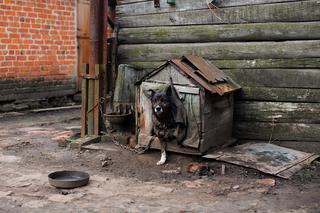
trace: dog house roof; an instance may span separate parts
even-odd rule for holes
[[[217,93],[220,95],[222,95],[239,90],[241,87],[236,83],[228,76],[221,70],[212,64],[201,57],[193,55],[187,55],[177,59],[173,59],[168,61],[164,64],[149,74],[142,78],[140,82],[149,78],[162,70],[166,66],[170,64],[177,68],[178,70],[204,88],[212,93]]]

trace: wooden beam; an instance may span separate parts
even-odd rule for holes
[[[250,121],[246,122],[234,122],[234,137],[240,139],[266,140],[269,141],[269,139],[274,140],[299,141],[311,141],[311,142],[315,141],[320,142],[320,124],[291,123],[283,123],[261,122],[255,122]]]
[[[87,119],[88,101],[88,95],[87,97],[88,91],[88,84],[87,79],[82,78],[82,100],[81,117],[81,137],[84,137],[87,133]],[[89,72],[89,68],[88,64],[84,64],[83,67],[82,72],[83,70],[83,75],[87,75]]]
[[[94,114],[94,135],[99,135],[100,129],[100,111],[99,111],[101,106],[100,105],[100,76],[101,78],[100,71],[100,64],[96,64],[95,67],[95,75],[98,76],[98,79],[95,79],[94,84],[94,110],[93,108]]]
[[[206,9],[209,7],[206,0],[176,0],[176,5],[174,6],[167,4],[167,0],[160,0],[160,8],[155,8],[153,1],[139,0],[119,0],[119,4],[116,8],[116,14],[119,16],[127,16],[148,14],[161,13],[166,13],[174,11],[182,11],[195,10]],[[267,4],[277,3],[292,2],[297,0],[227,0],[229,1],[223,0],[217,0],[214,5],[220,8],[240,6],[250,5]]]
[[[218,68],[223,69],[241,69],[245,68],[246,69],[269,68],[320,68],[320,58],[302,58],[300,59],[257,59],[245,60],[247,59],[240,60],[211,60],[209,61],[218,67]],[[126,62],[131,66],[138,71],[141,70],[151,70],[155,69],[167,61],[164,60],[162,61],[140,62],[138,61]]]
[[[127,45],[120,45],[118,51],[118,56],[122,64],[131,61],[157,61],[166,60],[174,58],[179,58],[183,55],[194,53],[207,59],[215,60],[220,59],[226,60],[227,59],[267,59],[271,58],[275,59],[286,58],[284,59],[303,58],[317,58],[320,54],[320,40],[313,40],[309,41],[297,41],[275,42],[229,42],[221,43],[223,42],[209,43],[190,43],[168,44],[149,44]]]
[[[88,94],[87,101],[88,99],[87,114],[87,134],[89,135],[93,135],[94,133],[94,108],[95,98],[94,93],[95,89],[94,84],[95,80],[89,79],[88,82]]]
[[[160,43],[174,43],[195,42],[200,43],[204,42],[239,41],[273,41],[296,40],[311,40],[320,38],[320,22],[301,22],[297,23],[254,23],[248,24],[208,25],[182,26],[156,27],[128,28],[121,28],[118,35],[119,43],[124,44]]]
[[[320,103],[301,103],[279,102],[273,102],[239,101],[235,103],[235,112],[234,119],[237,121],[243,121],[264,122],[287,123],[320,123],[320,116],[318,116],[320,113]]]
[[[251,87],[266,87],[289,88],[320,88],[320,69],[224,69],[223,71],[235,81],[239,84],[244,86]]]
[[[236,96],[238,100],[262,101],[272,101],[287,102],[291,102],[320,103],[320,90],[318,89],[312,89],[290,88],[278,88],[256,87],[250,87],[244,86],[240,92]]]
[[[272,4],[252,5],[235,7],[223,8],[216,10],[203,9],[201,10],[176,11],[167,13],[160,13],[129,16],[125,16],[119,17],[118,21],[121,27],[127,27],[160,26],[194,25],[199,24],[216,24],[249,23],[278,22],[315,21],[319,21],[320,11],[320,4],[315,0],[308,1],[301,1],[276,4]]]

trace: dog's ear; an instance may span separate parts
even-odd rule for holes
[[[172,94],[172,90],[171,86],[168,86],[167,91],[166,89],[166,94],[167,96],[171,96]]]
[[[145,90],[143,91],[146,97],[150,99],[152,99],[154,97],[155,93],[155,91],[151,89],[147,89],[149,90]]]

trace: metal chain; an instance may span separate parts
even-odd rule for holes
[[[118,146],[123,149],[128,150],[139,155],[144,153],[150,148],[152,141],[153,143],[154,137],[152,137],[148,144],[145,148],[141,150],[135,149],[137,148],[132,148],[128,146],[124,145],[120,143],[113,137],[112,142],[117,146]],[[104,119],[103,114],[104,116],[103,109],[103,105],[106,99],[107,98],[101,97],[100,96],[99,102],[98,104],[94,106],[91,110],[98,106],[99,106],[100,114],[100,115],[103,121]]]

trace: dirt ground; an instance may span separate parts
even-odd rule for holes
[[[79,110],[62,111],[33,114],[27,113],[14,113],[0,114],[0,212],[220,212],[320,212],[320,163],[316,162],[298,173],[290,181],[266,175],[256,171],[220,162],[200,160],[200,158],[170,153],[168,163],[163,166],[155,166],[160,156],[159,151],[150,151],[142,155],[135,154],[111,143],[105,144],[106,151],[67,149],[51,139],[70,133],[70,127],[80,125]],[[87,171],[91,177],[89,185],[71,190],[63,190],[52,187],[48,184],[47,175],[53,171],[67,169]],[[187,167],[192,162],[198,162],[211,168],[205,174],[187,173]],[[225,175],[221,174],[222,163],[226,166]],[[178,171],[177,174],[170,174],[170,170]],[[102,164],[107,158],[107,163],[103,168]]]

